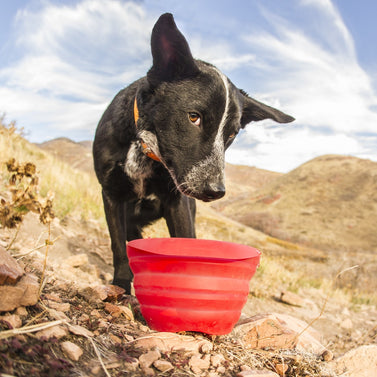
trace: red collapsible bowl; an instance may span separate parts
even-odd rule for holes
[[[227,242],[182,238],[155,238],[153,239],[140,239],[128,242],[127,249],[130,265],[134,275],[134,287],[136,296],[140,304],[141,312],[150,327],[155,330],[172,332],[187,331],[196,331],[210,334],[223,335],[231,331],[241,315],[241,311],[247,300],[249,289],[249,283],[259,264],[260,253],[257,249],[242,245]]]

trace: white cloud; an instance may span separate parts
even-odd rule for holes
[[[332,44],[328,46],[328,42],[306,34],[304,29],[300,29],[281,20],[277,20],[276,16],[269,14],[270,21],[274,23],[276,30],[276,35],[271,33],[263,32],[256,38],[245,37],[249,44],[259,52],[258,58],[263,61],[265,71],[269,73],[270,80],[266,85],[266,89],[272,97],[284,98],[286,107],[292,109],[299,123],[312,126],[325,126],[335,131],[364,132],[374,132],[377,121],[377,113],[372,109],[377,103],[377,96],[373,89],[371,79],[358,63],[352,40],[342,20],[330,1],[324,0],[317,2],[307,0],[302,3],[321,5],[322,17],[327,20],[326,36],[332,36]],[[323,34],[320,28],[319,35]]]
[[[195,57],[214,63],[256,98],[296,116],[296,122],[288,126],[271,127],[272,122],[262,122],[260,126],[249,125],[227,154],[227,160],[285,172],[322,153],[342,153],[377,159],[377,138],[375,128],[377,121],[377,97],[370,78],[358,63],[354,42],[338,11],[330,0],[298,0],[289,5],[296,19],[278,16],[279,8],[273,13],[261,6],[260,11],[266,22],[257,22],[251,26],[239,26],[231,13],[219,38],[214,30],[206,36],[204,24],[198,33],[190,16],[183,12],[184,5],[176,6],[182,11],[176,15],[178,27],[187,27],[185,33]],[[42,141],[48,138],[71,134],[77,130],[90,137],[107,104],[117,91],[145,73],[152,62],[149,43],[150,32],[163,6],[149,3],[108,0],[105,7],[102,0],[83,0],[73,5],[43,1],[39,9],[20,11],[17,16],[15,39],[8,45],[13,45],[11,64],[0,69],[0,113],[4,111],[21,126],[27,125],[33,141]],[[255,5],[248,5],[248,10],[255,10]],[[242,36],[240,29],[248,33]]]
[[[262,31],[256,36],[244,38],[257,56],[255,68],[264,72],[265,80],[262,87],[263,91],[258,98],[280,109],[279,101],[284,101],[283,108],[296,117],[296,123],[278,128],[270,128],[271,122],[264,122],[268,127],[249,125],[242,136],[243,140],[237,141],[227,155],[227,161],[257,166],[273,170],[285,172],[318,155],[332,153],[347,154],[377,160],[377,137],[364,138],[362,134],[376,135],[377,113],[376,114],[377,96],[373,88],[371,79],[358,63],[352,38],[337,10],[329,0],[301,0],[302,6],[316,8],[317,14],[310,13],[312,17],[316,17],[317,32],[307,33],[304,23],[299,27],[267,11],[263,12],[274,30]]]
[[[151,61],[149,46],[150,31],[154,20],[146,15],[143,7],[133,2],[106,1],[106,7],[101,0],[85,0],[74,6],[64,6],[47,3],[38,10],[23,10],[18,12],[16,20],[17,32],[14,43],[18,51],[22,51],[21,57],[10,65],[0,70],[0,93],[1,105],[0,112],[5,111],[10,118],[16,118],[20,125],[27,124],[33,140],[40,141],[48,135],[59,136],[67,130],[80,129],[93,132],[102,113],[117,90],[144,74]],[[44,129],[47,125],[49,132]]]
[[[329,134],[317,132],[308,127],[281,129],[277,128],[263,128],[258,126],[254,126],[246,131],[236,145],[228,150],[226,155],[228,162],[255,166],[270,170],[282,172],[287,172],[298,166],[298,161],[302,163],[320,155],[329,154],[336,154],[360,156],[363,157],[365,150],[359,141],[352,137],[343,133]],[[252,149],[247,146],[253,144]]]

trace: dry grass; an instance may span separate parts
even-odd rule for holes
[[[40,178],[40,195],[45,198],[49,192],[53,192],[55,197],[55,203],[54,207],[58,218],[63,219],[67,214],[79,216],[84,219],[101,219],[104,225],[102,202],[100,188],[95,178],[91,175],[74,169],[60,160],[45,152],[36,146],[30,143],[23,138],[21,132],[15,127],[14,123],[6,124],[0,117],[0,171],[2,183],[0,191],[9,179],[9,174],[6,168],[5,162],[12,158],[21,163],[31,161],[38,167],[38,174]]]

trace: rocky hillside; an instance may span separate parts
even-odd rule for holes
[[[40,223],[39,216],[33,213],[23,214],[21,225],[16,229],[0,228],[0,374],[15,376],[176,376],[236,377],[264,375],[273,377],[332,376],[346,375],[350,377],[372,376],[377,366],[376,324],[377,320],[373,286],[376,275],[369,276],[363,268],[324,251],[273,237],[227,217],[207,205],[199,204],[197,226],[199,237],[237,242],[257,247],[263,252],[261,265],[251,282],[249,298],[243,310],[242,319],[231,334],[212,338],[200,333],[162,334],[151,330],[141,315],[137,300],[109,284],[112,276],[112,260],[107,232],[103,219],[98,185],[92,174],[62,163],[65,155],[43,151],[18,136],[14,129],[0,127],[0,153],[4,162],[14,157],[23,167],[26,162],[36,163],[39,180],[33,180],[33,185],[40,184],[39,196],[53,198],[53,208],[57,208],[56,216],[49,226]],[[283,175],[252,168],[227,166],[229,194],[225,201],[251,191],[259,191],[283,178]],[[15,201],[9,181],[10,176],[3,164],[0,168],[0,189],[2,216],[6,216],[10,203]],[[63,140],[76,160],[80,160],[79,155],[83,150],[90,157],[90,146]],[[146,230],[145,237],[167,236],[166,225],[161,221]],[[358,290],[362,279],[372,290],[366,293]],[[18,193],[30,193],[30,185],[19,186]],[[55,144],[55,151],[64,149]],[[361,262],[359,253],[356,261]]]
[[[67,163],[74,168],[82,170],[89,173],[92,173],[94,169],[93,167],[92,152],[92,143],[88,141],[80,142],[75,142],[67,138],[58,138],[43,143],[37,144],[40,148],[48,152],[54,156],[62,160]]]
[[[251,191],[216,202],[213,207],[225,215],[247,225],[279,238],[330,251],[355,252],[377,252],[377,162],[352,157],[328,155],[316,158],[300,166],[296,169],[288,173],[267,181],[263,186]]]

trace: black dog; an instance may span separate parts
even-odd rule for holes
[[[151,44],[153,65],[146,75],[118,93],[101,118],[97,129],[93,146],[95,170],[102,189],[105,212],[111,239],[114,267],[114,283],[124,288],[129,294],[132,277],[126,252],[126,241],[141,238],[142,228],[156,219],[164,217],[172,237],[195,237],[195,199],[210,201],[223,197],[225,193],[224,180],[224,153],[233,141],[240,129],[245,127],[249,122],[269,118],[281,123],[292,122],[294,118],[251,98],[244,92],[236,88],[226,76],[213,66],[205,62],[193,59],[187,42],[176,26],[172,14],[164,14],[159,18],[152,31]]]

